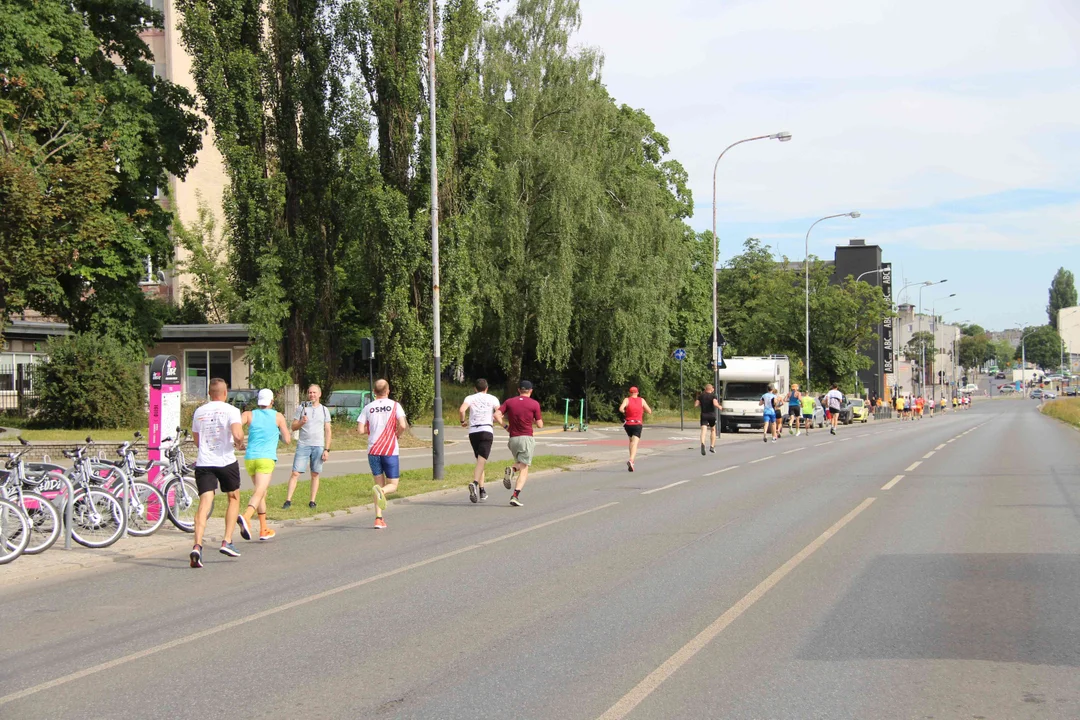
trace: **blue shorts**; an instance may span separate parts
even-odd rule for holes
[[[368,455],[369,466],[373,475],[384,475],[388,479],[396,479],[400,478],[399,455],[382,456],[376,455]]]
[[[769,411],[765,411],[763,414],[763,418],[765,423],[772,422],[776,422],[776,416],[775,412]]]
[[[307,471],[310,464],[311,474],[320,474],[323,466],[322,455],[324,448],[321,446],[301,446],[297,447],[293,462],[292,468],[292,472],[303,473]]]

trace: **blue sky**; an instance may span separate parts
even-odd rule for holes
[[[840,218],[819,224],[811,235],[810,253],[831,258],[833,247],[857,236],[880,245],[894,269],[895,282],[948,278],[947,285],[924,290],[923,301],[954,292],[958,296],[937,303],[938,312],[960,308],[949,320],[973,321],[991,329],[1046,322],[1047,287],[1058,266],[1080,273],[1080,48],[1080,3],[1073,0],[824,0],[712,0],[581,0],[582,26],[577,42],[601,48],[605,57],[604,79],[616,100],[645,110],[671,142],[672,155],[688,169],[695,202],[694,228],[711,227],[712,165],[720,151],[735,140],[780,131],[792,132],[791,143],[761,140],[734,148],[722,159],[717,178],[717,212],[723,257],[738,251],[745,237],[758,237],[787,256],[802,258],[805,231],[818,217],[858,209],[861,219]]]

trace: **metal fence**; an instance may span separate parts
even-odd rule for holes
[[[0,366],[0,412],[16,414],[25,416],[29,414],[36,408],[38,399],[38,386],[36,379],[39,368],[36,363],[21,364]]]

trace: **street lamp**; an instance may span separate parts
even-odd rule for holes
[[[1023,389],[1022,391],[1025,398],[1027,397],[1026,368],[1026,347],[1025,342],[1027,337],[1034,333],[1039,328],[1033,328],[1022,335],[1021,339],[1022,353],[1022,385]]]
[[[852,212],[829,215],[816,220],[808,229],[805,240],[804,261],[805,291],[805,350],[806,372],[806,388],[809,393],[811,387],[810,376],[809,301],[809,260],[808,246],[810,233],[817,224],[825,220],[842,217],[859,218],[861,214],[858,210]]]
[[[783,131],[776,133],[748,138],[733,143],[723,150],[714,164],[713,183],[712,226],[714,249],[712,286],[713,304],[712,360],[714,368],[714,390],[719,387],[718,370],[718,339],[717,335],[718,325],[717,277],[719,258],[719,241],[717,233],[716,220],[717,171],[719,162],[727,151],[738,145],[756,140],[771,139],[787,142],[793,138],[789,132]]]
[[[932,334],[934,338],[935,346],[935,355],[937,351],[936,337],[937,327],[936,300],[955,297],[956,293],[945,296],[939,296],[932,299],[932,317],[934,318],[932,328]],[[925,376],[926,372],[925,349],[925,339],[923,339],[922,346],[922,366],[920,376],[922,383],[922,389],[924,395],[925,393]],[[932,379],[931,387],[935,384]]]
[[[920,335],[922,332],[922,325],[923,307],[921,303],[921,293],[923,288],[947,282],[947,278],[940,281],[928,281],[919,286],[919,307],[918,317],[919,321],[918,325]],[[925,382],[924,373],[925,375],[925,340],[921,338],[921,347],[920,384],[920,392],[924,392]]]
[[[885,268],[880,268],[864,272],[857,276],[855,280],[856,282],[860,281],[862,277],[871,274],[878,274],[884,272]]]

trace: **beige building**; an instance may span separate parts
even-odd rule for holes
[[[1064,353],[1069,360],[1070,369],[1074,372],[1080,372],[1080,306],[1063,308],[1058,311],[1058,331],[1064,343]]]
[[[913,304],[900,304],[897,309],[898,316],[894,320],[894,336],[896,352],[896,372],[891,379],[893,392],[901,395],[916,394],[922,389],[917,374],[920,360],[908,361],[905,355],[905,349],[914,334],[921,331],[933,333],[935,352],[926,358],[927,370],[925,385],[927,396],[932,392],[935,397],[948,396],[954,379],[958,382],[963,373],[958,364],[959,341],[962,335],[960,326],[944,323],[932,315],[916,313]]]
[[[170,178],[167,200],[163,198],[163,204],[175,210],[177,216],[184,225],[191,225],[197,218],[200,199],[212,210],[218,228],[223,227],[222,196],[228,181],[222,158],[215,145],[212,128],[208,126],[203,137],[202,148],[196,158],[196,164],[189,171],[185,179]],[[164,14],[164,29],[146,29],[140,35],[153,53],[155,74],[185,87],[194,94],[196,90],[192,72],[191,58],[184,48],[178,26],[181,17],[174,0],[149,0],[149,4]],[[182,300],[186,278],[174,269],[166,270],[166,290],[161,293],[178,303]],[[173,261],[183,261],[187,253],[178,247]]]

